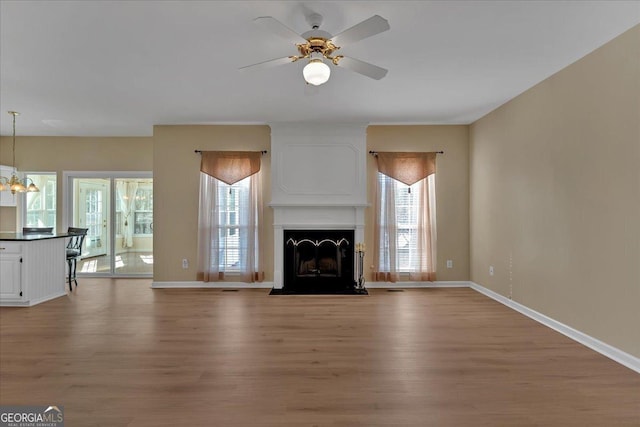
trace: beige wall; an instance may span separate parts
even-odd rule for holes
[[[153,158],[154,184],[154,281],[195,281],[197,261],[197,234],[200,156],[193,150],[270,150],[270,128],[266,126],[223,126],[154,126],[154,154]],[[266,206],[264,214],[265,281],[273,281],[273,210]],[[271,200],[270,161],[270,153],[262,157],[263,185],[263,198],[266,204]],[[182,258],[189,259],[189,269],[182,269]]]
[[[614,40],[534,87],[473,124],[470,131],[471,221],[471,279],[490,289],[640,358],[640,149],[640,25]],[[495,276],[488,275],[489,264],[495,266]]]
[[[425,126],[369,126],[367,130],[367,150],[380,151],[445,151],[437,156],[436,191],[437,256],[437,281],[469,281],[469,165],[468,126]],[[374,206],[375,196],[376,164],[375,158],[369,155],[367,163],[368,202]],[[370,248],[374,248],[373,235],[374,231],[373,208],[367,209],[365,220],[365,245]],[[367,251],[364,267],[370,272],[373,261],[371,251]],[[453,269],[446,269],[446,259],[453,260]]]
[[[155,126],[154,131],[154,281],[196,281],[199,166],[200,158],[193,150],[270,150],[270,128],[266,126]],[[389,150],[389,144],[399,151],[420,150],[445,150],[446,154],[438,158],[437,196],[438,200],[438,247],[439,259],[438,272],[439,280],[469,280],[468,205],[468,126],[370,126],[367,134],[368,150]],[[273,209],[266,207],[264,221],[265,227],[264,244],[266,281],[273,280]],[[263,199],[268,203],[271,199],[270,157],[268,153],[263,157],[264,185]],[[372,248],[373,229],[371,209],[367,209],[366,242]],[[369,182],[375,178],[375,161],[369,157],[368,164]],[[447,271],[445,259],[454,259],[454,268]],[[185,270],[181,267],[183,257],[189,260],[189,269]],[[370,186],[368,201],[373,202],[372,186]],[[180,180],[175,179],[180,173]]]
[[[55,172],[57,176],[57,222],[59,231],[63,231],[62,216],[62,171],[152,171],[153,138],[149,137],[102,137],[98,138],[82,137],[44,137],[26,136],[16,138],[16,166],[19,171],[30,171]],[[0,230],[7,231],[16,229],[16,208],[8,207],[0,207]],[[12,137],[1,137],[0,142],[0,164],[11,165],[12,157]]]
[[[153,138],[77,138],[55,137],[18,137],[16,164],[20,170],[57,172],[58,178],[58,193],[62,194],[62,170],[87,171],[154,171],[154,281],[196,281],[196,254],[199,165],[200,158],[193,150],[270,150],[270,128],[266,126],[155,126]],[[390,151],[389,144],[397,151],[422,150],[445,150],[445,155],[438,157],[437,196],[438,200],[438,280],[469,280],[468,227],[468,126],[370,126],[367,138],[368,149]],[[265,234],[264,239],[266,280],[273,280],[273,209],[266,207],[265,212]],[[4,230],[15,229],[16,210],[12,208],[0,208],[0,227]],[[270,166],[270,154],[263,156],[264,185],[264,199],[267,203],[271,199]],[[371,209],[367,209],[366,243],[371,247],[373,234]],[[368,156],[369,182],[375,178],[375,160]],[[10,156],[9,138],[2,137],[2,156]],[[62,197],[58,197],[58,224],[61,224]],[[445,259],[454,259],[454,269],[446,269]],[[182,258],[189,259],[189,269],[182,269]],[[373,188],[370,184],[368,198],[373,203]],[[10,163],[10,158],[0,157],[0,163]]]
[[[16,231],[17,223],[17,209],[14,207],[0,207],[0,232],[12,232]]]

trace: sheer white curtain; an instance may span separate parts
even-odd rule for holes
[[[411,281],[436,281],[435,267],[436,263],[435,188],[435,153],[378,153],[378,178],[376,182],[375,217],[374,239],[376,243],[374,250],[374,280],[396,282],[403,274]]]
[[[123,235],[122,246],[124,248],[128,248],[133,247],[134,219],[135,203],[135,198],[138,187],[138,183],[135,181],[130,181],[116,180],[116,195],[120,201],[122,220],[120,233]]]
[[[376,243],[374,250],[374,281],[386,281],[395,282],[398,280],[397,239],[396,208],[395,200],[396,198],[396,187],[393,182],[392,178],[386,176],[379,173],[378,179],[376,181],[376,188],[375,211],[376,226],[374,229],[374,240]]]
[[[201,168],[212,174],[222,170],[224,178],[234,175],[228,184],[204,172],[200,176],[198,252],[198,279],[206,282],[228,280],[248,282],[262,281],[264,277],[262,252],[260,248],[260,237],[262,233],[262,214],[263,206],[261,193],[262,187],[261,173],[253,168],[243,173],[231,173],[227,167],[237,167],[242,156],[247,154],[238,154],[232,161],[226,162],[217,157],[216,169],[212,173],[212,168]],[[223,156],[231,156],[226,151]]]
[[[436,230],[435,193],[435,174],[430,176],[418,182],[416,190],[417,206],[416,260],[412,263],[413,267],[409,272],[409,279],[413,281],[436,281],[436,243],[437,239]]]
[[[224,269],[220,270],[220,251],[218,250],[220,243],[220,234],[219,230],[220,226],[219,215],[216,208],[218,204],[218,180],[202,172],[200,172],[200,179],[199,210],[198,235],[198,279],[205,282],[216,281],[224,279]]]
[[[260,236],[262,232],[262,174],[259,172],[249,177],[249,186],[247,198],[247,209],[241,210],[240,221],[239,220],[241,242],[239,254],[241,278],[241,281],[248,282],[258,282],[263,281],[264,277],[263,262],[263,251],[260,250]]]

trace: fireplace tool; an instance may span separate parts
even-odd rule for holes
[[[364,265],[365,243],[356,243],[356,268],[357,278],[356,289],[363,290],[365,282],[364,275]]]

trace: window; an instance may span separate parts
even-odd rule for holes
[[[211,248],[218,251],[219,269],[228,273],[240,271],[240,252],[247,236],[248,224],[241,224],[241,218],[247,217],[247,210],[250,209],[249,190],[250,176],[230,186],[217,180],[217,202],[219,243],[217,248]]]
[[[397,270],[400,272],[410,272],[415,271],[414,260],[416,259],[417,249],[417,220],[419,212],[418,200],[417,199],[418,191],[410,192],[409,187],[380,173],[380,185],[394,185],[397,235],[396,237],[397,263]]]
[[[135,206],[134,217],[134,235],[146,235],[153,234],[153,192],[152,188],[146,187],[139,187],[136,192],[134,208]]]
[[[197,279],[205,282],[226,280],[226,275],[232,276],[232,281],[241,281],[249,283],[264,280],[262,257],[259,247],[262,219],[262,189],[260,167],[261,152],[217,151],[202,151],[199,197],[198,230],[198,250]]]
[[[31,173],[26,175],[27,180],[32,180],[36,186],[40,189],[40,192],[32,193],[26,193],[25,202],[25,226],[34,227],[56,227],[56,189],[57,183],[55,174],[41,174]]]
[[[435,230],[435,223],[434,174],[417,182],[410,187],[379,172],[378,176],[377,227],[377,272],[384,272],[376,279],[394,281],[403,277],[410,280],[432,280],[435,276],[434,261],[435,233],[430,230]]]

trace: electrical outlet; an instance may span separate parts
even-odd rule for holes
[[[186,258],[182,260],[182,268],[184,269],[188,269],[189,266],[188,259],[187,260]]]
[[[489,272],[490,276],[493,276],[494,274],[494,268],[493,266],[489,266]]]
[[[453,268],[453,260],[447,260],[446,263],[446,267],[449,269]]]

